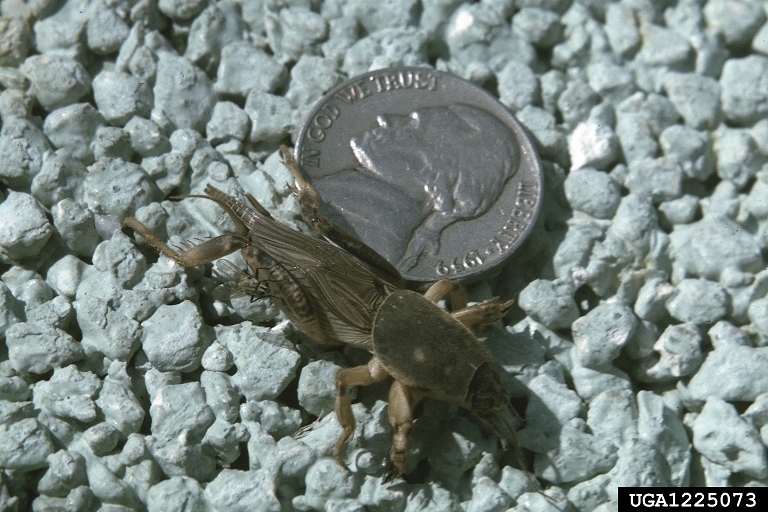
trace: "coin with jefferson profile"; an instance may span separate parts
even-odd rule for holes
[[[542,198],[542,174],[540,160],[530,139],[514,116],[489,92],[454,75],[428,68],[386,68],[351,78],[328,92],[311,110],[299,134],[294,153],[305,177],[315,186],[323,202],[320,212],[366,243],[398,268],[405,279],[415,282],[430,282],[444,277],[469,282],[491,274],[523,243],[537,217]]]

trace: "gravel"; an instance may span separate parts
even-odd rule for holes
[[[616,511],[619,485],[768,485],[768,269],[768,15],[758,0],[673,0],[662,2],[571,0],[316,2],[153,0],[136,3],[67,0],[63,2],[3,2],[0,37],[0,510],[170,510],[185,502],[186,510],[341,511]],[[281,141],[294,140],[308,110],[328,89],[356,73],[397,65],[430,66],[462,76],[494,93],[527,127],[543,160],[545,188],[541,219],[528,242],[498,276],[469,288],[470,298],[518,298],[507,317],[480,333],[527,422],[516,434],[531,475],[521,470],[514,451],[503,452],[496,437],[446,403],[426,400],[414,423],[407,481],[383,482],[382,471],[390,440],[386,385],[351,390],[356,429],[341,453],[348,470],[330,457],[341,430],[333,412],[337,369],[366,363],[369,355],[349,347],[324,353],[303,337],[270,300],[213,300],[217,280],[208,267],[184,269],[152,250],[139,235],[131,238],[118,231],[121,220],[133,214],[174,246],[231,230],[229,220],[217,205],[196,200],[168,201],[170,195],[199,194],[208,182],[235,194],[251,193],[283,223],[303,229],[277,150]],[[545,490],[548,500],[531,487],[530,476]]]

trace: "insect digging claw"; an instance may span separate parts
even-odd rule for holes
[[[398,470],[393,462],[388,455],[385,462],[385,469],[382,478],[383,483],[387,483],[392,481],[401,476],[402,473]]]

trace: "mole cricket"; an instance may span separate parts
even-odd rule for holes
[[[506,410],[521,422],[497,373],[491,366],[491,355],[468,328],[489,324],[501,318],[513,301],[504,302],[496,297],[468,307],[464,290],[455,282],[445,279],[434,282],[423,295],[406,289],[404,281],[397,269],[369,247],[318,213],[319,199],[315,190],[304,178],[288,149],[283,145],[281,152],[283,162],[293,175],[294,185],[289,187],[298,201],[302,217],[322,238],[317,238],[300,233],[280,223],[250,194],[246,194],[249,206],[208,183],[203,195],[190,195],[177,198],[204,198],[216,202],[228,213],[236,227],[236,233],[217,236],[178,251],[173,249],[135,218],[126,218],[122,225],[142,235],[151,246],[185,267],[206,264],[239,250],[253,276],[228,262],[217,264],[220,271],[230,279],[215,290],[215,297],[224,299],[237,296],[269,297],[298,328],[320,345],[330,347],[348,344],[368,351],[373,355],[366,365],[340,369],[335,376],[335,412],[342,430],[332,452],[339,464],[346,467],[341,457],[342,446],[354,431],[355,422],[347,389],[351,386],[366,386],[392,377],[388,414],[393,433],[385,470],[386,481],[402,475],[409,448],[409,433],[413,424],[413,410],[423,398],[442,400],[467,409],[482,425],[498,436],[505,450],[508,442],[505,430],[514,441],[514,430],[504,416]],[[450,297],[452,313],[442,309],[436,303],[446,296]]]

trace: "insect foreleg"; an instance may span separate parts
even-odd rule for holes
[[[467,306],[467,298],[466,293],[457,282],[446,279],[442,279],[432,284],[423,297],[435,303],[450,293],[451,306],[453,311],[452,316],[468,327],[484,327],[503,317],[509,307],[513,304],[513,300],[503,302],[497,297],[492,298],[471,306]]]
[[[349,386],[366,386],[386,379],[389,375],[375,356],[366,365],[350,368],[343,368],[337,372],[335,381],[337,393],[335,401],[335,411],[339,422],[342,427],[342,431],[334,447],[334,456],[338,463],[344,467],[347,467],[341,457],[341,450],[345,441],[349,438],[354,431],[355,425],[355,419],[351,407],[351,402],[347,392]]]
[[[384,475],[385,482],[403,474],[405,461],[410,448],[409,434],[413,425],[413,410],[421,400],[424,395],[417,390],[409,387],[398,381],[394,381],[389,392],[389,421],[393,431],[392,442],[387,459],[387,465]]]
[[[513,304],[513,300],[502,302],[497,296],[474,305],[453,312],[452,316],[467,326],[481,328],[490,324],[498,320],[503,317],[509,307]]]
[[[294,179],[294,184],[289,186],[299,205],[302,217],[314,230],[327,240],[350,253],[367,264],[375,274],[385,281],[397,287],[404,287],[404,281],[398,270],[382,256],[358,239],[325,217],[318,213],[320,202],[316,189],[304,179],[297,163],[286,146],[281,146],[280,152],[284,164],[291,173]]]
[[[428,290],[424,293],[424,297],[432,302],[437,302],[450,293],[450,298],[451,308],[455,311],[465,308],[467,304],[467,296],[465,291],[457,282],[446,279],[441,279],[430,286]]]

